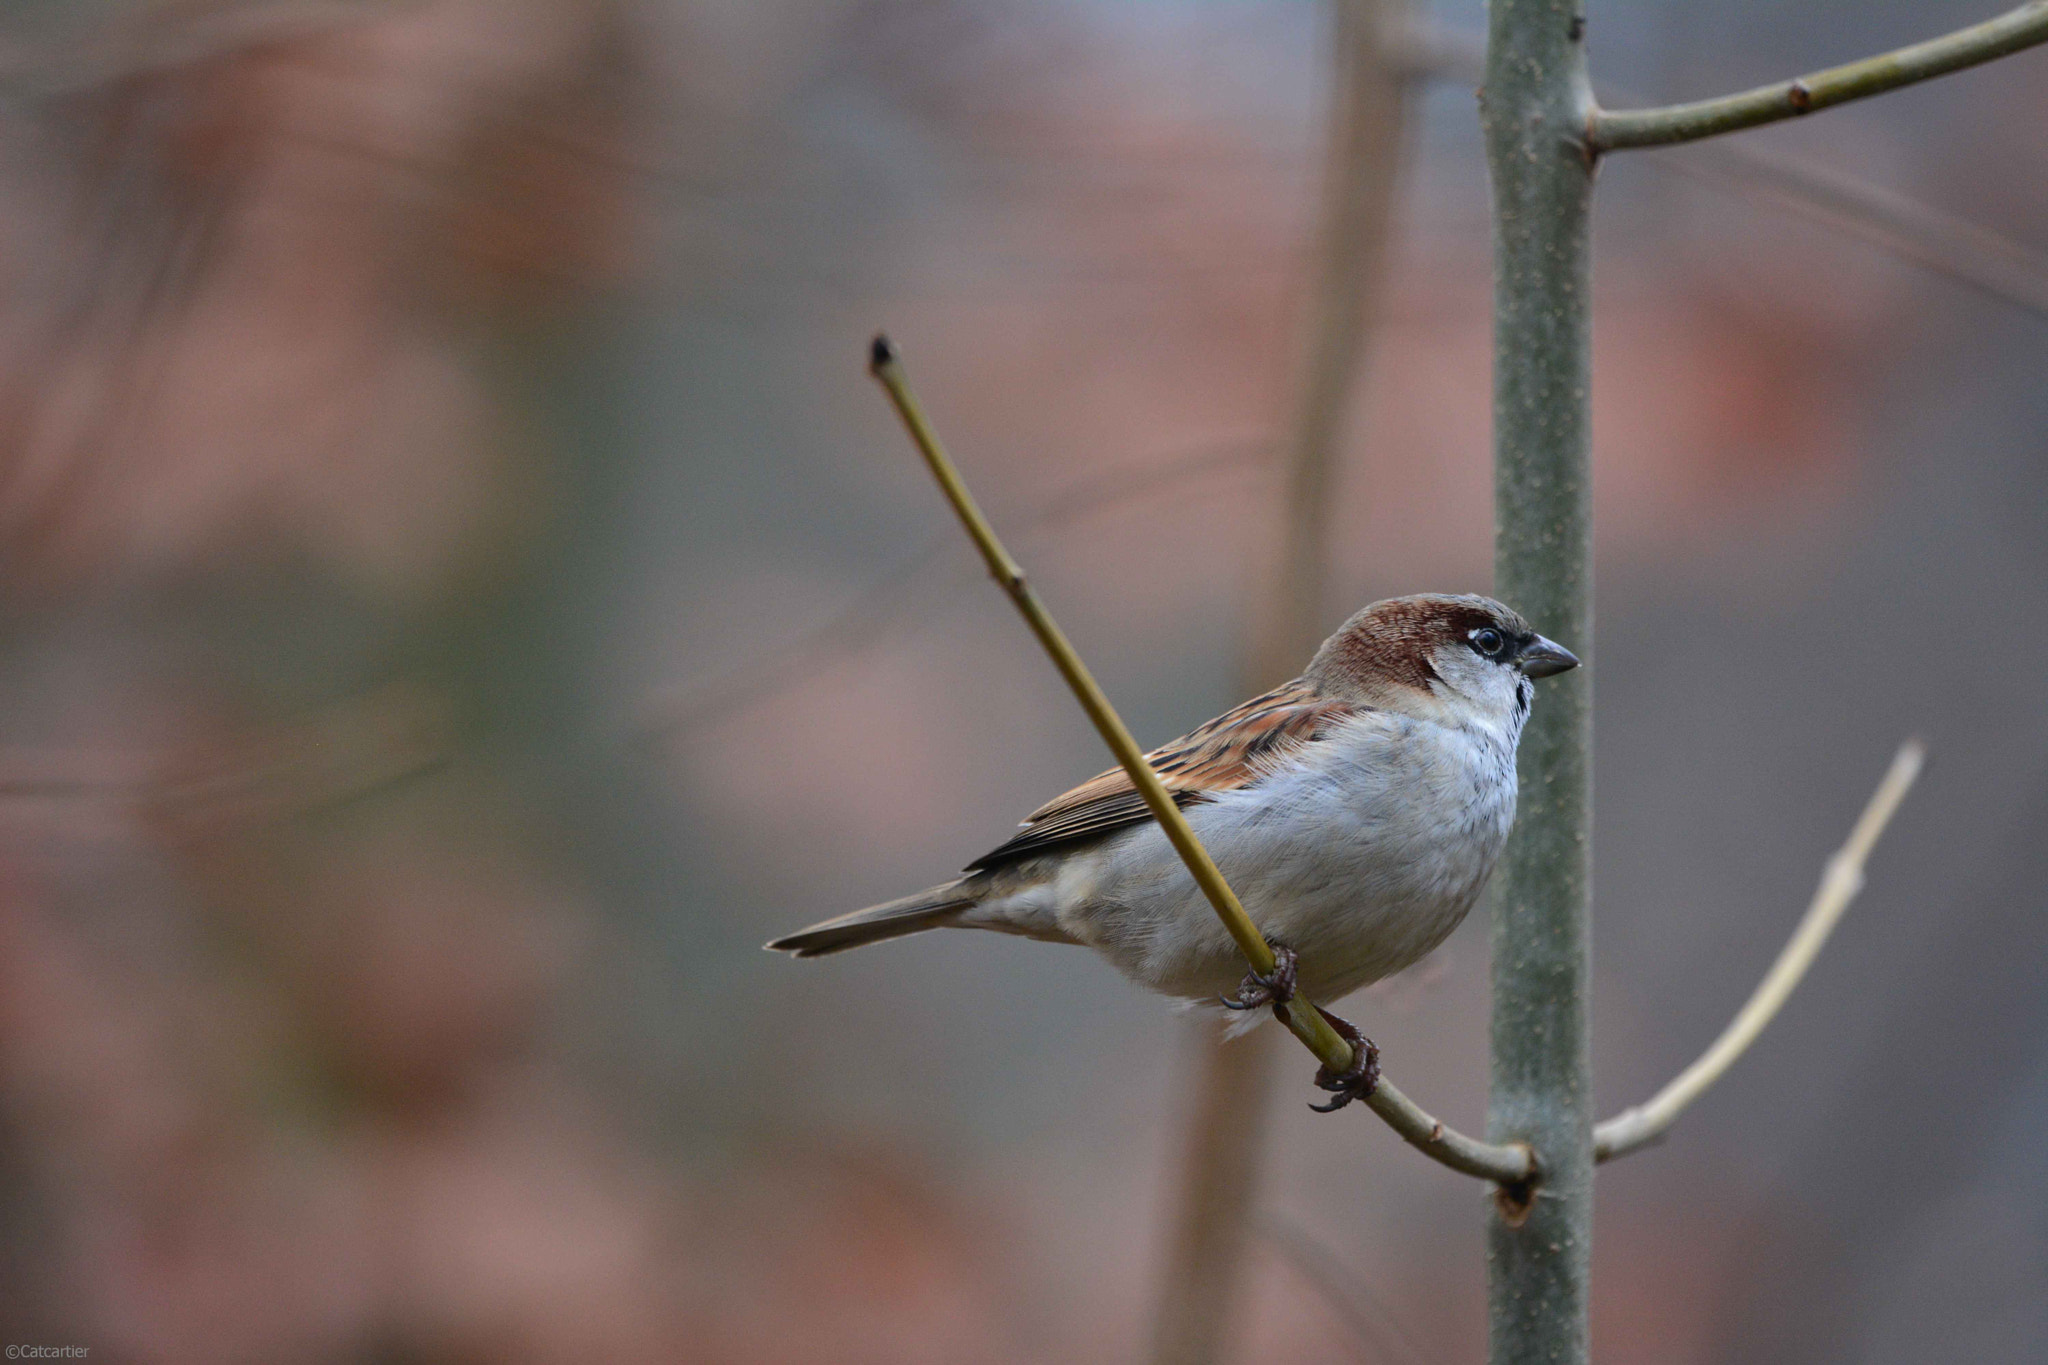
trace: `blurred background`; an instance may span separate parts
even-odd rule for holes
[[[1143,741],[1162,742],[1231,704],[1279,556],[1278,448],[1298,381],[1331,66],[1329,13],[1309,0],[355,0],[9,0],[0,23],[0,1335],[137,1362],[1122,1361],[1144,1350],[1193,1062],[1178,1019],[1088,954],[984,935],[932,935],[817,964],[764,955],[764,938],[942,878],[1106,758],[1049,667],[975,564],[863,371],[867,336],[888,326],[963,468]],[[1596,1242],[1595,1350],[1605,1362],[2041,1360],[2048,1346],[2048,405],[2048,321],[2036,305],[1800,213],[1742,176],[1700,179],[1678,154],[1616,157],[1602,173],[1596,317],[1599,560],[1596,1066],[1603,1112],[1643,1098],[1710,1040],[1771,959],[1900,737],[1926,735],[1935,763],[1875,857],[1869,890],[1778,1025],[1665,1144],[1604,1174]],[[1394,224],[1388,294],[1343,441],[1322,629],[1380,595],[1489,588],[1487,192],[1471,91],[1442,81],[1423,97]],[[1482,1193],[1360,1115],[1310,1116],[1309,1059],[1282,1056],[1235,1359],[1477,1362],[1484,1352]],[[2048,58],[2034,53],[1747,140],[1880,186],[2038,252],[2048,245]],[[1718,94],[1985,18],[1983,0],[1604,0],[1590,16],[1596,73],[1650,100]],[[1487,942],[1480,914],[1432,961],[1350,1004],[1410,1093],[1469,1131],[1484,1114]],[[1443,0],[1431,17],[1476,33],[1480,5]]]

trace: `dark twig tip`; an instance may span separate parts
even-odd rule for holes
[[[872,340],[870,350],[870,369],[876,371],[899,361],[899,354],[895,345],[885,333],[878,332]]]
[[[1333,1072],[1326,1066],[1319,1068],[1313,1083],[1336,1096],[1326,1104],[1310,1104],[1309,1108],[1318,1113],[1335,1112],[1356,1099],[1368,1099],[1376,1092],[1381,1077],[1379,1049],[1351,1024],[1326,1010],[1320,1010],[1330,1025],[1352,1048],[1351,1062],[1344,1072]]]

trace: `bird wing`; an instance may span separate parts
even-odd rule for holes
[[[1211,799],[1213,794],[1250,785],[1303,746],[1323,736],[1336,721],[1354,713],[1358,707],[1321,696],[1308,681],[1298,679],[1248,701],[1146,756],[1179,807]],[[1014,838],[968,865],[967,872],[978,872],[1055,847],[1153,819],[1152,812],[1120,765],[1095,777],[1031,812]]]

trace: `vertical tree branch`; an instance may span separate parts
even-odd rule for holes
[[[1411,0],[1335,0],[1335,68],[1314,276],[1310,282],[1304,359],[1289,444],[1280,575],[1244,681],[1254,693],[1294,676],[1323,637],[1330,523],[1338,446],[1383,304],[1396,188],[1405,150],[1408,98],[1414,74],[1407,55]]]
[[[1277,1032],[1262,1028],[1225,1043],[1223,1021],[1197,1015],[1187,1022],[1187,1047],[1195,1077],[1186,1115],[1182,1177],[1170,1219],[1150,1356],[1155,1365],[1208,1365],[1226,1355],[1240,1287],[1251,1213],[1270,1124],[1268,1114]]]
[[[1580,0],[1493,0],[1481,108],[1494,196],[1495,326],[1496,592],[1591,662],[1589,230],[1593,159],[1583,141],[1591,100],[1583,54],[1584,18]],[[1489,1232],[1490,1359],[1497,1365],[1585,1362],[1593,1168],[1588,1006],[1590,957],[1590,673],[1584,668],[1559,681],[1535,711],[1521,745],[1522,792],[1518,824],[1499,869],[1492,938],[1494,1008],[1489,1140],[1527,1142],[1543,1173],[1538,1188],[1501,1191]]]
[[[1404,145],[1410,73],[1394,49],[1407,33],[1410,0],[1334,0],[1333,75],[1315,270],[1309,283],[1305,357],[1289,450],[1279,569],[1268,608],[1258,618],[1242,681],[1244,695],[1254,695],[1296,674],[1321,640],[1334,480],[1340,441],[1368,343],[1380,315],[1396,183]],[[1182,1183],[1171,1223],[1150,1359],[1157,1365],[1209,1365],[1226,1354],[1267,1132],[1275,1031],[1260,1029],[1225,1046],[1218,1021],[1198,1016],[1187,1024],[1197,1075],[1188,1116]]]

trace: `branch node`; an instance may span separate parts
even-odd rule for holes
[[[1495,1207],[1502,1221],[1508,1228],[1518,1229],[1527,1222],[1535,1202],[1535,1185],[1533,1179],[1512,1184],[1497,1185],[1493,1193]]]

